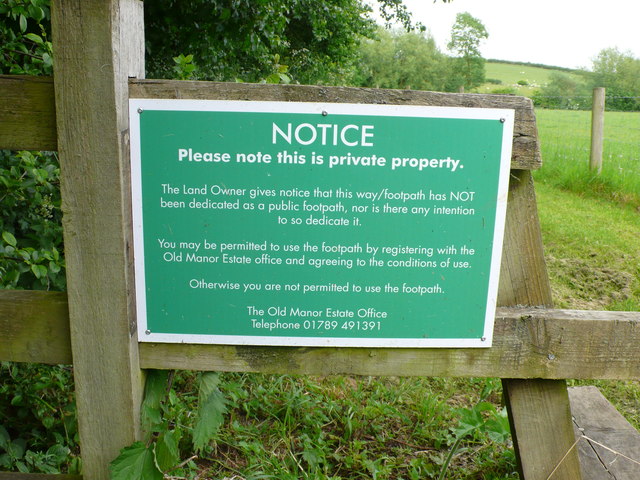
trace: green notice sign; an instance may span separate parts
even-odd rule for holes
[[[132,181],[139,341],[269,345],[407,347],[487,347],[491,345],[503,235],[513,127],[513,110],[377,105],[131,99]]]

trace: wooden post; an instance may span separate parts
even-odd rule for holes
[[[596,171],[599,175],[602,171],[603,149],[604,125],[605,99],[605,87],[596,87],[593,91],[592,114],[591,142],[590,163],[590,169]]]
[[[108,480],[108,465],[118,454],[120,449],[139,438],[140,425],[139,414],[142,392],[143,376],[139,367],[133,299],[133,276],[131,259],[128,136],[128,77],[144,77],[143,4],[136,0],[57,0],[52,3],[52,32],[56,52],[54,81],[57,118],[58,145],[62,177],[61,183],[64,236],[67,267],[69,312],[84,480]]]
[[[552,480],[581,480],[581,475],[578,452],[574,447],[574,432],[565,380],[512,380],[504,379],[503,384],[515,449],[519,461],[520,475],[523,480],[547,480],[556,466],[560,465],[553,475]],[[534,187],[530,171],[512,170],[511,175],[498,301],[499,306],[529,305],[534,306],[550,306],[552,302],[550,286],[544,260]]]

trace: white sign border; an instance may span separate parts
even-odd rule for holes
[[[131,180],[134,260],[138,342],[273,346],[318,347],[434,348],[489,348],[492,344],[506,214],[515,111],[510,109],[450,107],[436,106],[302,102],[169,99],[144,99],[130,98],[129,105]],[[460,119],[499,120],[504,124],[497,197],[488,293],[483,336],[477,339],[461,338],[375,338],[256,336],[222,335],[168,334],[150,332],[147,327],[146,290],[144,255],[144,232],[143,228],[140,113],[145,110],[274,113],[290,113],[343,115],[417,117]]]

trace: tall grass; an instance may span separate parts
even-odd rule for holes
[[[538,110],[536,113],[543,160],[543,166],[536,174],[536,180],[551,186],[590,197],[596,197],[640,207],[640,112],[605,112],[605,135],[602,173],[599,175],[589,169],[591,122],[591,113],[586,111]]]

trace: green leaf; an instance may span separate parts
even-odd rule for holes
[[[471,409],[460,409],[460,419],[457,427],[453,428],[456,438],[463,438],[475,431],[481,428],[484,423],[484,420],[481,413],[478,409],[473,408]]]
[[[10,441],[10,437],[8,433],[5,428],[1,425],[0,426],[0,448],[1,448],[6,451],[8,447],[8,445]]]
[[[180,459],[180,455],[178,445],[180,438],[179,432],[175,430],[165,432],[158,437],[156,448],[156,457],[159,468],[163,471],[167,471],[176,466]]]
[[[287,75],[284,73],[279,73],[280,81],[283,84],[287,84],[291,83],[291,78]]]
[[[271,84],[279,84],[280,82],[280,78],[279,74],[275,73],[266,77],[266,83]]]
[[[223,422],[226,411],[226,401],[223,395],[218,388],[219,380],[218,374],[210,372],[202,374],[200,381],[199,403],[196,421],[193,432],[193,442],[195,450],[199,452],[203,450],[215,435]]]
[[[15,459],[22,459],[26,450],[26,440],[19,438],[10,443],[9,441],[7,452],[11,457]]]
[[[30,5],[28,9],[29,14],[32,18],[38,22],[40,22],[45,16],[44,12],[41,8],[36,6],[37,5]]]
[[[8,244],[14,247],[16,247],[17,241],[13,234],[7,231],[3,231],[2,236],[3,240]]]
[[[22,13],[19,18],[20,31],[23,33],[27,30],[27,20],[26,18]]]
[[[495,442],[500,443],[506,443],[511,435],[510,426],[506,409],[503,408],[489,419],[485,424],[485,428],[490,439]]]
[[[46,277],[48,272],[46,267],[42,265],[32,264],[31,266],[31,270],[38,279]]]
[[[147,447],[141,442],[135,442],[134,444],[121,450],[120,454],[116,459],[112,461],[109,467],[111,474],[111,480],[163,480],[163,475],[156,465],[153,446]]]
[[[150,370],[147,376],[145,388],[145,395],[141,411],[141,419],[143,431],[148,434],[155,430],[162,422],[161,407],[162,401],[166,394],[168,377],[169,372],[165,370]]]
[[[25,37],[37,44],[40,45],[41,45],[44,43],[42,38],[38,35],[33,33],[29,33],[25,34]]]

